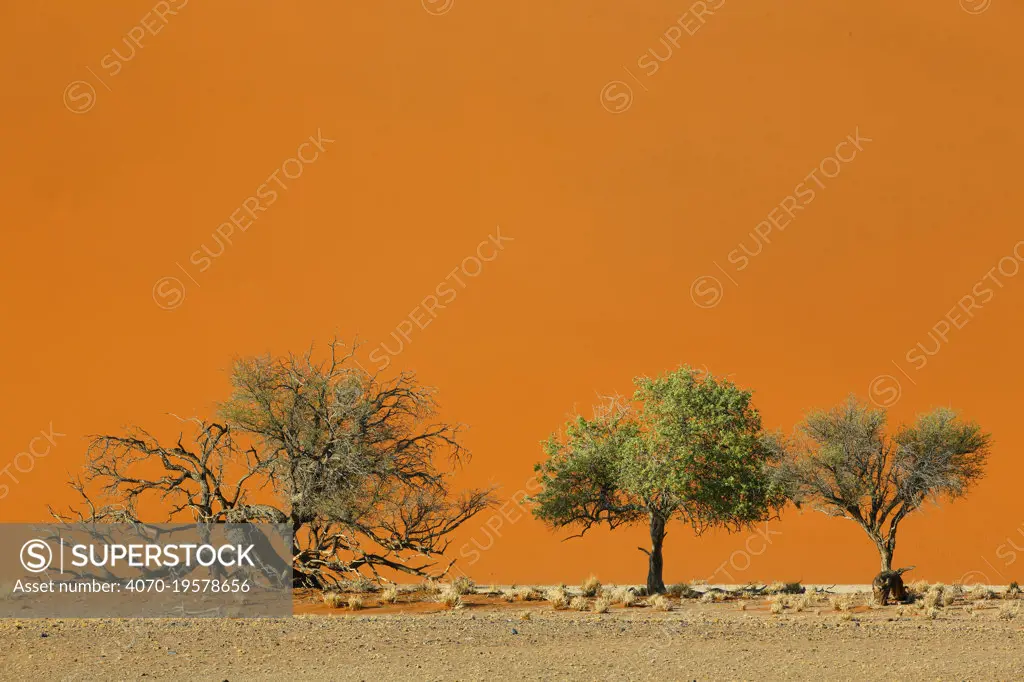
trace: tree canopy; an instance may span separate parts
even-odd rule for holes
[[[907,515],[918,509],[928,500],[956,499],[964,496],[973,484],[982,477],[990,449],[991,437],[976,423],[962,420],[952,409],[939,408],[918,417],[912,425],[901,427],[892,434],[886,432],[887,416],[885,410],[872,408],[852,397],[831,410],[810,412],[791,438],[776,437],[774,446],[782,463],[779,469],[780,483],[798,506],[808,504],[827,514],[852,520],[864,529],[879,551],[883,571],[890,571],[898,526]]]

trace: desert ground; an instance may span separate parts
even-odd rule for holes
[[[831,588],[831,592],[737,598],[724,594],[659,601],[637,598],[631,606],[611,605],[606,613],[554,607],[545,590],[480,590],[461,596],[455,609],[438,601],[440,595],[421,589],[401,590],[395,604],[381,604],[381,593],[349,594],[332,607],[317,593],[296,594],[296,616],[289,619],[211,620],[7,620],[0,623],[1,678],[24,680],[109,680],[114,679],[271,680],[289,679],[544,680],[921,679],[1022,679],[1024,668],[1024,601],[1002,594],[942,587],[922,591],[914,605],[877,607],[854,588]],[[585,602],[593,610],[595,598]]]

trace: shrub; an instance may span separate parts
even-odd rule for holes
[[[399,592],[397,587],[393,585],[390,585],[382,591],[380,598],[381,603],[390,604],[395,604],[398,600]]]
[[[576,596],[571,599],[569,606],[572,610],[581,611],[587,611],[590,605],[588,598],[581,596]]]
[[[608,612],[611,604],[611,599],[605,596],[601,596],[594,601],[593,610],[595,613],[602,614]]]
[[[430,591],[427,583],[422,583],[401,585],[397,587],[400,594],[417,594]]]
[[[536,589],[529,587],[520,587],[515,590],[515,596],[517,601],[539,601],[543,599],[543,595]]]
[[[807,594],[803,594],[798,597],[793,599],[790,605],[795,611],[800,612],[812,606],[814,602],[813,598]]]
[[[334,591],[329,591],[322,594],[323,601],[328,606],[332,608],[340,608],[344,603],[344,599],[341,593]]]
[[[854,607],[854,599],[852,595],[848,594],[841,595],[836,595],[829,599],[834,610],[842,612],[848,612]]]
[[[636,604],[637,598],[633,591],[626,587],[619,587],[614,590],[611,595],[611,601],[626,607]]]
[[[688,585],[679,583],[668,587],[666,594],[675,598],[688,599],[696,599],[702,597],[702,592],[694,589]]]
[[[996,597],[995,593],[991,590],[984,586],[979,584],[974,586],[969,593],[969,598],[973,600],[986,600],[995,599]]]
[[[476,590],[476,585],[471,579],[465,576],[459,576],[452,581],[450,585],[450,589],[459,595],[466,595],[474,593]]]
[[[581,585],[581,592],[584,597],[596,597],[601,589],[601,584],[597,577],[591,574]]]
[[[765,593],[770,595],[777,594],[801,594],[805,592],[805,588],[798,582],[788,583],[778,582],[774,582],[765,589]]]
[[[534,601],[543,599],[543,595],[536,590],[530,587],[521,587],[513,585],[512,587],[501,591],[500,595],[505,602],[528,601]]]
[[[929,589],[929,583],[925,580],[918,580],[906,586],[909,593],[914,596],[917,597],[923,596]]]
[[[373,581],[362,576],[360,576],[354,579],[341,581],[339,588],[340,592],[357,593],[362,594],[375,592],[381,589],[379,585]]]
[[[354,611],[364,609],[364,602],[361,596],[357,595],[351,595],[348,600],[348,605],[350,609]]]
[[[1006,595],[1009,596],[1016,597],[1020,595],[1022,591],[1020,587],[1016,581],[1012,581],[1009,585],[1006,591]]]
[[[565,589],[559,586],[548,590],[545,595],[545,599],[551,603],[556,610],[568,608],[569,604],[569,597]]]
[[[445,589],[440,592],[437,598],[438,602],[443,604],[450,609],[457,609],[463,607],[463,601],[460,594],[456,590],[449,587],[448,589]]]

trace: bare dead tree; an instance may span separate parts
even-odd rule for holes
[[[867,533],[879,552],[882,572],[891,572],[898,525],[906,516],[920,508],[927,500],[956,499],[964,496],[972,485],[983,476],[992,438],[976,424],[960,420],[954,411],[942,407],[919,417],[913,425],[901,428],[893,435],[886,434],[886,414],[884,410],[869,408],[852,397],[835,409],[810,413],[791,439],[776,438],[773,442],[784,464],[779,468],[780,480],[797,506],[805,503],[826,514],[853,520]]]
[[[50,508],[51,515],[62,521],[117,523],[140,523],[139,505],[157,505],[167,521],[178,520],[184,513],[199,523],[256,520],[284,523],[288,517],[277,508],[266,504],[249,504],[248,496],[261,490],[272,490],[275,483],[273,461],[264,457],[254,447],[242,448],[236,443],[229,425],[194,419],[184,420],[193,429],[186,446],[185,432],[180,433],[175,445],[165,446],[143,429],[133,427],[123,436],[104,435],[91,437],[84,466],[84,476],[73,478],[70,484],[79,494],[88,513],[74,508],[63,514]],[[103,498],[103,503],[94,501],[94,495]]]
[[[469,459],[459,440],[461,426],[430,422],[436,408],[433,390],[419,385],[411,372],[384,381],[354,365],[352,352],[333,342],[327,360],[315,363],[311,351],[301,356],[247,358],[237,360],[232,371],[233,395],[221,408],[222,421],[187,420],[192,431],[172,445],[163,444],[142,429],[134,428],[122,436],[95,436],[90,442],[84,474],[70,483],[81,495],[85,509],[53,514],[58,519],[100,522],[136,522],[155,506],[171,521],[187,514],[200,523],[251,521],[290,524],[296,537],[293,549],[296,586],[324,587],[343,576],[366,572],[380,580],[380,568],[436,578],[449,570],[438,565],[457,527],[494,503],[492,490],[471,490],[454,497],[449,490],[452,472],[439,470],[434,463],[439,456],[456,465]],[[240,445],[236,433],[252,444]]]

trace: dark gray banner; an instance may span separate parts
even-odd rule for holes
[[[292,615],[292,531],[288,525],[256,524],[181,524],[0,524],[0,617],[36,618],[97,617],[279,617]]]

